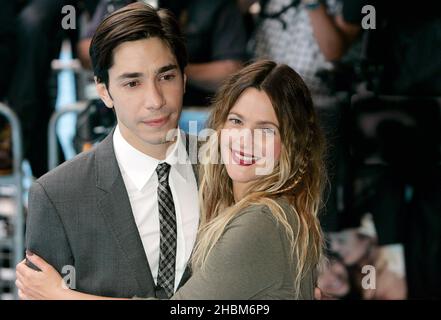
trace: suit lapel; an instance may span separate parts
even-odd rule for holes
[[[117,242],[127,261],[133,275],[136,279],[139,286],[139,292],[144,296],[150,296],[154,295],[154,281],[134,217],[132,211],[129,199],[116,158],[113,147],[113,131],[97,148],[96,153],[95,166],[97,171],[96,178],[98,193],[98,207],[100,212],[103,216],[112,234]]]
[[[198,158],[198,154],[200,147],[203,144],[197,140],[197,136],[191,136],[188,134],[184,132],[185,142],[185,146],[188,158],[189,159],[192,166],[193,171],[196,181],[198,189],[199,187],[199,171]]]
[[[191,276],[192,274],[191,270],[190,263],[188,263],[180,281],[177,290],[178,290],[186,283]]]
[[[195,177],[198,189],[199,189],[200,179],[199,181],[200,168],[198,162],[198,155],[201,147],[204,143],[197,140],[197,136],[191,136],[185,132],[185,143],[187,154],[190,160]],[[188,280],[192,276],[191,261],[190,263],[194,250],[194,246],[186,267],[177,289],[181,288]],[[200,224],[200,219],[198,228],[199,230]]]

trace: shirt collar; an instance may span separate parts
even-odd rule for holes
[[[165,160],[161,161],[155,158],[149,156],[143,153],[128,143],[122,135],[118,125],[117,125],[113,135],[113,139],[115,154],[121,170],[131,179],[137,189],[139,190],[143,189],[146,184],[150,179],[155,171],[159,163],[165,162],[171,165],[185,181],[188,181],[189,176],[187,170],[189,162],[185,146],[183,142],[183,133],[178,127],[177,141],[171,148]]]

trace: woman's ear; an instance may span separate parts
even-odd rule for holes
[[[108,108],[113,108],[113,101],[108,91],[107,86],[103,83],[98,83],[95,77],[95,83],[97,92],[101,99]]]

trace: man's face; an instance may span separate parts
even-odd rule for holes
[[[179,68],[176,58],[170,49],[161,39],[155,37],[147,39],[125,42],[115,48],[113,52],[113,65],[109,70],[109,86],[107,91],[104,84],[98,84],[97,89],[106,106],[110,108],[114,106],[122,136],[134,147],[142,151],[154,146],[166,143],[167,131],[177,128],[178,122],[182,108],[182,102],[185,84],[185,78]]]

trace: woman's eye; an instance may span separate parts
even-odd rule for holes
[[[237,125],[242,123],[243,122],[239,119],[233,118],[231,118],[229,119],[230,123]]]
[[[263,132],[267,134],[275,134],[275,129],[271,128],[262,128]]]
[[[259,128],[256,130],[259,130],[264,134],[274,135],[276,132],[276,130],[272,128]]]

